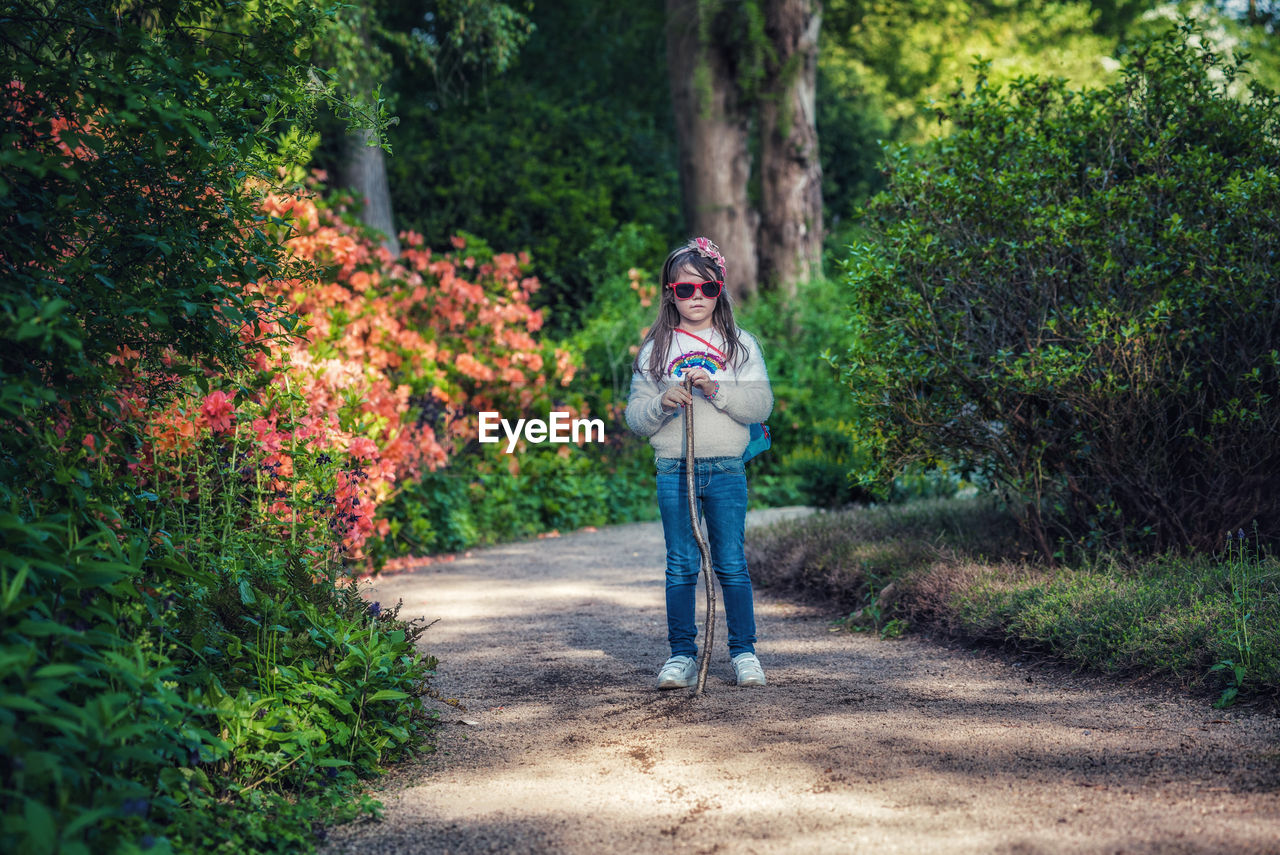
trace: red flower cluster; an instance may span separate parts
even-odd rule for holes
[[[316,279],[287,279],[252,283],[265,297],[279,299],[304,321],[302,336],[287,337],[277,324],[263,321],[239,330],[256,376],[206,376],[199,392],[173,372],[177,357],[172,352],[148,353],[145,345],[123,346],[106,361],[119,373],[116,399],[97,424],[73,426],[64,418],[58,430],[103,467],[129,467],[145,484],[163,484],[185,500],[215,486],[195,473],[216,472],[225,491],[250,485],[263,500],[241,510],[244,524],[288,524],[293,535],[300,526],[326,533],[353,557],[367,538],[382,529],[375,512],[399,482],[445,465],[452,454],[477,435],[477,412],[484,410],[531,411],[552,409],[554,394],[571,381],[576,367],[569,353],[538,342],[543,316],[529,304],[539,281],[522,273],[529,259],[509,253],[494,254],[455,235],[448,251],[434,254],[420,234],[402,233],[403,254],[396,260],[366,231],[342,218],[343,201],[325,201],[314,178],[308,194],[267,193],[262,211],[289,224],[279,235],[290,254],[324,272]],[[51,126],[52,139],[69,160],[94,158],[94,152],[62,143],[68,124],[60,119]],[[205,506],[231,507],[235,503],[204,495]],[[122,436],[138,437],[142,445],[125,451]],[[279,317],[278,307],[263,306],[264,317]],[[9,83],[9,95],[19,95],[21,84]]]
[[[234,413],[233,399],[224,392],[219,390],[211,393],[205,398],[200,410],[205,425],[215,433],[225,433],[231,430]]]
[[[275,363],[284,365],[310,404],[338,414],[342,430],[355,435],[347,450],[367,471],[365,509],[389,498],[395,482],[444,465],[453,452],[477,434],[476,411],[505,408],[514,412],[550,406],[554,387],[569,384],[576,368],[569,353],[541,345],[534,336],[542,326],[542,315],[528,303],[540,284],[520,273],[528,258],[511,254],[463,254],[468,246],[461,236],[450,239],[454,251],[436,256],[416,232],[401,233],[403,252],[396,260],[357,227],[346,222],[317,195],[270,195],[265,199],[264,211],[294,224],[286,244],[297,257],[320,265],[329,272],[321,281],[290,280],[261,284],[265,292],[284,297],[306,322],[309,332],[284,353],[272,353]]]
[[[402,257],[394,259],[360,228],[348,223],[318,195],[266,195],[263,211],[291,224],[283,238],[290,253],[327,271],[321,279],[262,282],[257,287],[301,316],[306,332],[290,341],[274,323],[247,326],[240,333],[261,380],[240,379],[239,387],[262,389],[249,395],[216,388],[203,396],[180,397],[163,407],[153,407],[128,379],[136,379],[142,353],[124,349],[111,359],[122,373],[122,398],[130,398],[128,412],[145,422],[142,477],[168,480],[211,443],[237,457],[244,478],[253,477],[273,499],[261,512],[271,522],[316,526],[336,536],[349,555],[358,556],[361,544],[387,526],[376,519],[376,509],[392,495],[397,482],[443,466],[460,446],[476,435],[478,410],[548,408],[557,385],[567,385],[576,369],[569,353],[541,345],[535,337],[543,318],[528,302],[540,283],[520,273],[528,259],[511,254],[466,253],[466,240],[451,238],[452,252],[434,255],[419,234],[404,232]],[[234,379],[210,377],[211,386]]]
[[[557,387],[569,384],[575,368],[569,353],[539,343],[542,315],[529,305],[539,281],[522,273],[528,258],[508,253],[494,254],[455,235],[444,253],[434,254],[420,234],[402,233],[403,254],[394,260],[369,232],[343,219],[344,200],[325,201],[314,178],[310,194],[266,193],[262,212],[286,223],[279,236],[290,254],[324,272],[319,277],[246,283],[302,318],[304,333],[290,338],[276,323],[262,321],[239,330],[255,374],[229,377],[207,372],[197,392],[190,380],[181,380],[174,352],[148,352],[148,345],[132,341],[106,359],[119,378],[115,398],[94,424],[72,424],[69,413],[58,417],[58,435],[103,468],[131,469],[142,482],[179,498],[241,514],[235,525],[288,524],[290,535],[319,532],[352,556],[380,528],[375,513],[400,481],[445,465],[460,446],[476,436],[478,410],[550,410]],[[91,148],[76,146],[70,120],[56,119],[48,129],[49,139],[69,161],[96,158]],[[89,120],[79,122],[76,131],[108,133]],[[10,81],[6,94],[19,101],[23,84]],[[280,306],[260,306],[264,318],[280,317]],[[255,501],[240,503],[251,486]]]

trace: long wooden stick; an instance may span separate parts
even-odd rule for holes
[[[695,695],[702,695],[705,686],[714,634],[716,599],[712,577],[712,560],[708,544],[703,536],[699,525],[696,505],[693,415],[693,403],[691,399],[685,408],[686,452],[686,480],[691,527],[701,555],[701,569],[705,584],[706,602],[706,613],[705,636],[699,664]],[[692,381],[687,376],[683,384],[692,396]]]

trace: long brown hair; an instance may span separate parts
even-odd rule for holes
[[[688,265],[701,277],[711,280],[724,280],[724,272],[713,260],[702,255],[691,242],[669,253],[662,269],[658,315],[641,344],[640,353],[649,342],[653,344],[647,366],[641,367],[639,353],[633,363],[633,371],[645,373],[656,379],[662,376],[674,329],[679,326],[682,320],[675,303],[675,297],[670,285],[677,271]],[[712,313],[712,325],[726,341],[726,358],[735,371],[740,365],[735,363],[739,356],[745,361],[749,353],[745,345],[740,343],[729,291],[722,289]]]

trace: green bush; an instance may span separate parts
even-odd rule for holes
[[[834,507],[876,499],[897,501],[926,496],[951,496],[963,483],[916,467],[878,493],[851,477],[870,463],[868,447],[876,437],[863,431],[864,421],[854,416],[857,404],[841,380],[838,365],[831,352],[845,336],[844,297],[838,281],[819,277],[798,287],[796,295],[765,291],[735,310],[739,325],[757,335],[762,345],[776,404],[767,421],[771,429],[772,447],[750,463],[752,502],[767,506],[803,503],[821,507]]]
[[[760,340],[774,398],[774,409],[766,421],[771,430],[771,449],[748,463],[753,501],[779,505],[803,503],[827,507],[842,504],[852,497],[847,475],[858,453],[845,423],[851,421],[852,401],[839,382],[839,374],[823,355],[842,332],[840,292],[832,281],[820,278],[801,284],[794,295],[777,292],[760,292],[748,303],[734,307],[737,323]]]
[[[669,248],[664,237],[654,227],[630,223],[597,240],[579,255],[578,268],[592,271],[590,298],[575,321],[575,331],[564,343],[580,358],[583,368],[576,376],[575,388],[581,389],[594,412],[615,403],[625,405],[629,395],[635,350],[643,339],[642,333],[656,318],[659,272]]]
[[[277,152],[276,130],[305,135],[306,118],[329,93],[306,57],[324,22],[324,8],[281,0],[242,5],[180,0],[129,6],[98,0],[69,4],[29,0],[5,5],[4,145],[0,147],[0,343],[0,851],[29,855],[68,853],[306,851],[314,846],[321,823],[351,810],[359,779],[423,741],[429,723],[422,699],[433,662],[414,649],[421,626],[400,622],[394,609],[370,609],[354,588],[338,588],[328,561],[332,534],[295,540],[264,527],[239,527],[241,501],[272,502],[226,447],[207,446],[201,468],[143,481],[141,428],[125,414],[208,387],[211,374],[245,376],[252,350],[245,342],[274,319],[289,330],[296,319],[239,284],[299,274],[256,212],[257,189],[293,160]],[[100,466],[106,442],[126,464],[111,472]],[[102,423],[131,425],[103,435]]]
[[[392,557],[456,552],[475,546],[529,538],[542,533],[656,518],[651,450],[644,441],[625,435],[625,423],[607,424],[605,446],[539,446],[508,454],[497,446],[456,456],[447,468],[427,474],[404,487],[382,511],[390,524],[390,535],[368,544],[375,562],[382,563]],[[557,453],[561,447],[571,448],[568,456]]]
[[[825,508],[841,507],[856,502],[870,501],[873,497],[866,489],[859,486],[850,478],[850,472],[857,467],[859,451],[848,423],[831,420],[810,424],[805,432],[806,444],[797,446],[787,453],[783,461],[797,480],[797,488],[807,504]]]
[[[1127,54],[1121,82],[1101,90],[1069,91],[1060,80],[1021,79],[1000,92],[983,84],[954,94],[943,112],[956,130],[914,157],[901,148],[890,155],[891,188],[874,203],[881,240],[858,247],[847,266],[854,303],[844,378],[854,391],[859,434],[875,439],[873,471],[888,472],[904,464],[948,462],[981,475],[1010,501],[1039,551],[1051,557],[1065,542],[1086,547],[1213,548],[1225,532],[1256,521],[1268,539],[1280,532],[1280,443],[1280,309],[1274,280],[1280,246],[1280,99],[1255,84],[1237,98],[1242,68],[1192,44],[1193,26],[1138,45]]]
[[[354,587],[336,585],[339,568],[324,553],[323,538],[302,529],[296,543],[281,526],[237,527],[244,506],[265,507],[277,499],[267,479],[245,479],[230,462],[232,451],[209,437],[187,457],[188,472],[165,472],[165,483],[122,483],[83,447],[57,456],[35,508],[0,512],[0,783],[6,809],[0,816],[0,845],[13,852],[236,851],[255,844],[275,848],[283,837],[300,851],[316,843],[313,825],[349,811],[361,780],[376,774],[384,764],[421,744],[433,721],[423,702],[434,661],[414,649],[423,626],[398,620],[397,610],[369,606]],[[299,470],[316,467],[318,453],[294,457]]]

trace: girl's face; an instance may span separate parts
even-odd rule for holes
[[[670,295],[685,325],[693,329],[700,329],[710,325],[712,315],[719,297],[708,298],[701,287],[696,287],[691,298],[680,299],[673,291]],[[693,283],[699,286],[708,281],[707,277],[688,266],[681,266],[674,275],[671,283]]]

